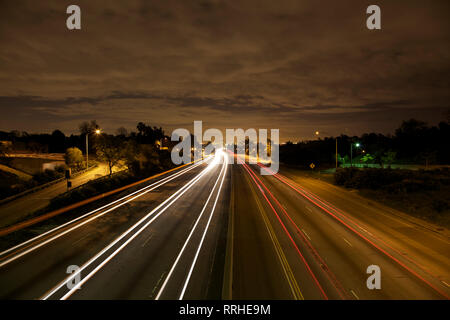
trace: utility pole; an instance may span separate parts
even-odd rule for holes
[[[338,167],[338,145],[337,136],[336,138],[336,171]]]
[[[351,142],[351,168],[352,166],[352,152],[353,146],[353,142]]]
[[[88,169],[88,133],[86,133],[86,169]]]

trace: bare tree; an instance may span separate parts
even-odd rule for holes
[[[99,159],[104,161],[108,164],[109,170],[109,175],[111,175],[113,167],[119,164],[121,160],[125,158],[124,149],[120,143],[112,137],[107,135],[103,135],[99,137],[97,144],[97,155]]]
[[[92,120],[89,122],[85,121],[80,124],[79,126],[79,130],[82,135],[91,134],[92,134],[95,130],[100,128],[96,120]]]

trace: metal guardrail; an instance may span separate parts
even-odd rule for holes
[[[57,179],[41,185],[35,187],[24,191],[22,192],[0,200],[0,205],[10,202],[24,196],[41,190],[63,181],[67,178],[63,177],[58,179]],[[87,172],[99,166],[96,164],[86,169],[84,169],[73,174],[72,177],[75,177]]]

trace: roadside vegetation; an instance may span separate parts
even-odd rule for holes
[[[313,140],[293,142],[290,141],[280,146],[280,161],[285,164],[294,165],[300,168],[309,169],[310,164],[314,163],[316,169],[334,168],[336,161],[336,139],[338,147],[338,161],[340,166],[349,167],[352,161],[353,166],[387,168],[393,165],[419,165],[425,167],[436,165],[450,165],[450,119],[441,122],[436,126],[429,126],[424,122],[412,119],[402,123],[392,136],[374,133],[367,133],[359,137],[355,136],[342,135],[337,137],[327,137],[323,138],[319,136]]]
[[[417,170],[385,169],[367,168],[363,169],[353,168],[342,168],[337,170],[334,177],[336,184],[348,188],[360,190],[361,195],[368,197],[415,216],[446,227],[450,227],[450,169],[446,168],[434,170]]]

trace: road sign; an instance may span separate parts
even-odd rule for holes
[[[313,163],[311,163],[310,166],[311,169],[314,169],[315,168],[315,164]]]

